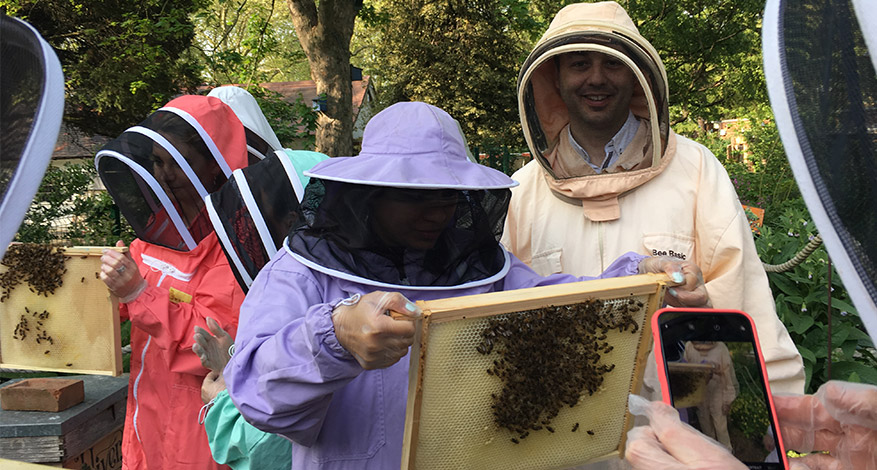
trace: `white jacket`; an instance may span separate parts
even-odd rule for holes
[[[576,275],[595,275],[622,253],[632,250],[643,254],[672,256],[693,261],[701,268],[714,307],[742,310],[751,315],[755,322],[773,391],[803,393],[804,373],[802,358],[776,314],[774,301],[765,273],[756,252],[750,228],[725,169],[705,147],[670,131],[667,126],[666,80],[660,60],[639,33],[622,8],[611,2],[569,5],[559,13],[525,64],[518,84],[521,119],[534,160],[513,175],[520,185],[514,189],[502,242],[513,253],[541,275],[560,272]],[[646,86],[636,94],[631,109],[641,119],[641,130],[621,156],[620,162],[643,162],[635,166],[614,166],[608,173],[594,174],[583,165],[582,173],[570,175],[551,163],[569,156],[566,109],[553,88],[551,56],[569,50],[569,37],[581,29],[584,49],[589,34],[611,35],[611,24],[617,23],[627,39],[642,48],[640,55],[654,60],[643,72],[657,87],[657,92]],[[659,109],[650,113],[641,111],[642,97],[651,94]],[[646,385],[656,390],[655,375],[647,373]],[[660,142],[661,152],[657,159],[651,156],[656,142]]]

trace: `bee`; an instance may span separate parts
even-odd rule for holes
[[[579,427],[579,423],[577,421],[572,428],[572,431],[570,432],[576,432]]]
[[[588,430],[586,431],[588,435],[593,436],[595,434],[593,430]]]

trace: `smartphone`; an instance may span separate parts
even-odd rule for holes
[[[754,470],[788,470],[788,462],[777,422],[775,410],[755,327],[749,315],[741,311],[710,309],[665,308],[657,311],[652,318],[655,357],[664,401],[679,410],[682,421],[717,441],[730,450],[734,456]]]

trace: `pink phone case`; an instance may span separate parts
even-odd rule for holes
[[[767,381],[767,373],[755,325],[750,316],[743,311],[728,309],[684,308],[663,308],[656,311],[651,320],[655,359],[662,391],[662,401],[672,406],[672,402],[669,390],[668,375],[665,365],[661,336],[659,320],[662,314],[669,312],[676,314],[683,312],[702,313],[726,313],[742,315],[749,324],[755,341],[755,352],[762,375],[765,379],[764,385],[767,393],[771,416],[774,418],[776,437],[778,448],[778,455],[782,460],[784,467],[788,469],[789,465],[787,456],[778,422],[776,422],[776,412],[770,385]]]

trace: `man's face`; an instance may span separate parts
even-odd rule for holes
[[[569,110],[571,127],[575,131],[617,132],[622,127],[628,116],[632,96],[636,81],[633,73],[621,60],[599,52],[588,51],[567,53],[559,56],[557,61],[558,71],[557,85],[561,97]]]

